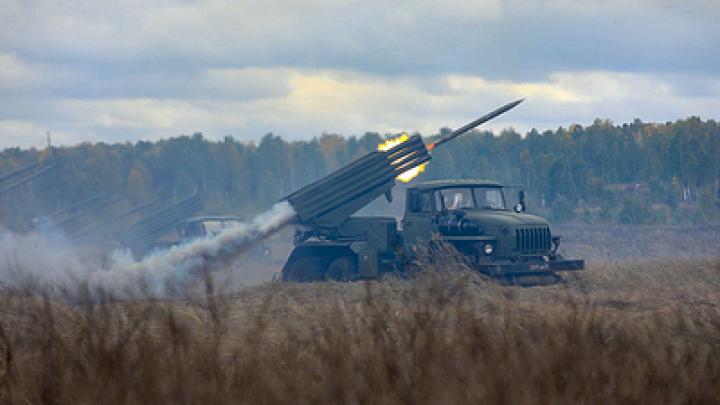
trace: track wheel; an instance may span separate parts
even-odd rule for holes
[[[325,279],[343,282],[348,282],[358,278],[357,259],[350,256],[342,256],[333,260],[330,264],[325,274]]]

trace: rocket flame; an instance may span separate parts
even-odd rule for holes
[[[416,177],[425,170],[427,163],[422,163],[422,164],[404,172],[397,177],[398,180],[402,182],[407,183]],[[398,137],[386,140],[386,141],[378,145],[378,151],[386,151],[400,144],[409,140],[408,134],[404,133]]]
[[[422,164],[402,173],[401,175],[397,176],[397,179],[404,183],[408,183],[409,182],[416,177],[425,170],[427,163],[422,163]]]
[[[386,151],[400,144],[409,140],[409,138],[408,134],[404,133],[399,136],[399,137],[386,140],[386,141],[380,144],[378,144],[378,151]]]

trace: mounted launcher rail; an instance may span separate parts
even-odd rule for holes
[[[0,196],[9,193],[17,188],[26,184],[55,168],[58,164],[53,160],[45,163],[37,162],[32,163],[17,169],[7,174],[0,176]]]
[[[333,228],[339,226],[351,215],[380,196],[389,192],[395,184],[395,178],[405,172],[430,160],[430,155],[421,137],[416,135],[408,140],[386,151],[374,151],[321,179],[289,195],[286,199],[294,208],[297,214],[297,223],[320,228]]]
[[[297,214],[296,223],[313,229],[318,233],[327,233],[338,227],[353,214],[383,194],[389,198],[391,190],[396,183],[396,178],[402,174],[431,160],[430,151],[437,147],[512,109],[523,101],[522,99],[507,104],[473,121],[454,131],[449,135],[427,146],[419,135],[412,136],[407,140],[385,151],[374,151],[362,157],[313,183],[289,195],[285,198],[294,208]]]

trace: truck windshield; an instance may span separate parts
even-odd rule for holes
[[[488,209],[505,210],[506,208],[504,196],[501,188],[495,187],[478,187],[473,189],[475,197],[476,205],[479,209]]]
[[[231,228],[240,225],[240,221],[232,219],[223,219],[219,220],[208,220],[202,221],[209,235],[213,236],[218,234],[227,228]]]
[[[506,207],[502,189],[498,187],[452,187],[438,190],[444,207],[448,209],[490,209],[505,210]]]
[[[203,223],[207,232],[207,234],[213,236],[221,232],[225,226],[224,222],[223,221],[215,220],[204,220]]]

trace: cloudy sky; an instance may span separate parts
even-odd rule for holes
[[[357,0],[195,0],[124,1],[0,0],[0,146],[42,146],[48,129],[55,143],[74,144],[85,141],[117,142],[164,138],[201,131],[211,139],[231,135],[240,140],[257,140],[268,131],[290,139],[308,139],[327,131],[347,135],[405,130],[431,134],[443,126],[456,127],[508,101],[524,96],[526,102],[488,127],[495,130],[511,126],[519,130],[556,128],[574,123],[589,124],[597,117],[625,123],[635,118],[663,122],[693,115],[720,119],[720,0],[441,0],[395,1]]]

